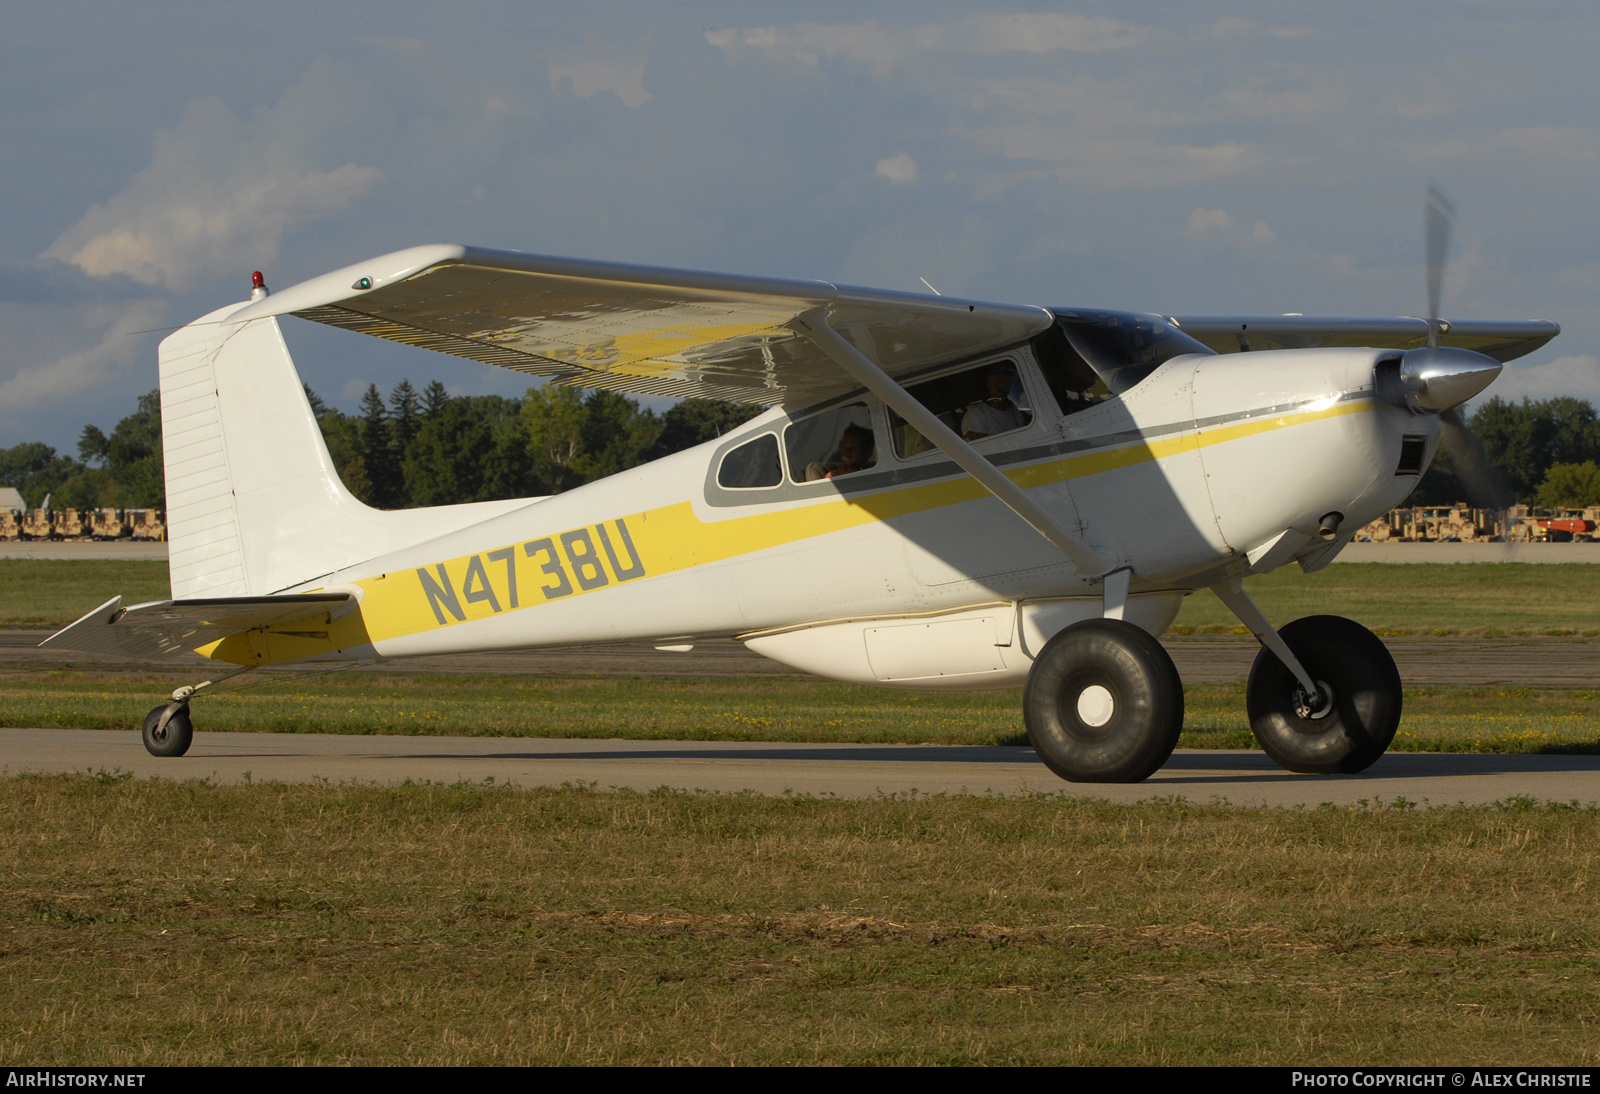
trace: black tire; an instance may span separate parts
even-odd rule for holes
[[[1252,729],[1263,750],[1282,767],[1299,773],[1357,773],[1377,762],[1394,738],[1402,715],[1403,685],[1393,659],[1381,640],[1361,624],[1338,616],[1312,616],[1293,621],[1279,633],[1312,678],[1331,692],[1331,703],[1308,716],[1305,690],[1274,653],[1264,647],[1253,664],[1247,687],[1247,708]]]
[[[174,713],[157,736],[157,729],[162,713],[168,708],[166,703],[151,710],[144,720],[142,731],[142,740],[148,752],[156,757],[180,757],[187,752],[193,741],[193,726],[187,706]]]
[[[1073,782],[1137,782],[1146,779],[1166,762],[1176,745],[1183,724],[1184,698],[1181,679],[1170,657],[1158,641],[1137,625],[1118,620],[1098,619],[1078,623],[1057,634],[1041,650],[1030,671],[1024,698],[1024,719],[1030,741],[1041,760],[1058,776]]]

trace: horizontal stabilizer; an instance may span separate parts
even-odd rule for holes
[[[42,642],[41,647],[120,656],[157,661],[179,660],[198,648],[247,631],[277,628],[303,621],[309,626],[324,627],[355,609],[358,599],[350,593],[341,592],[210,599],[172,600],[145,603],[122,609],[119,595]]]

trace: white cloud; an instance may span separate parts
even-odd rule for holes
[[[327,121],[317,114],[329,91],[315,72],[276,105],[244,121],[216,97],[189,102],[178,125],[155,134],[150,164],[107,202],[94,206],[53,242],[41,257],[66,262],[97,278],[121,273],[141,283],[182,292],[217,273],[263,267],[274,258],[287,230],[346,210],[383,180],[379,168],[348,163],[325,170],[314,165],[312,149]]]
[[[601,92],[614,92],[627,108],[638,108],[653,97],[642,83],[646,61],[643,56],[620,56],[591,46],[574,53],[546,60],[550,87],[557,92],[565,86],[576,96],[587,98]]]
[[[99,339],[96,345],[62,355],[44,364],[21,368],[0,382],[0,405],[7,420],[16,420],[21,415],[118,380],[130,365],[136,365],[135,352],[139,344],[132,336],[159,326],[164,318],[165,305],[160,301],[146,300],[117,306],[97,305],[82,310],[79,328],[99,329]]]
[[[1310,32],[1308,28],[1298,27],[1264,27],[1254,20],[1238,17],[1225,17],[1218,20],[1205,30],[1204,36],[1212,39],[1249,38],[1264,35],[1283,38],[1303,37]]]
[[[951,33],[939,35],[951,50],[970,50],[983,53],[1018,52],[1041,53],[1059,50],[1093,52],[1131,48],[1139,45],[1149,35],[1145,28],[1103,17],[1090,17],[1079,14],[1029,13],[1021,14],[975,16],[957,23]]]
[[[1159,138],[1137,139],[1093,137],[1041,124],[1026,126],[1004,126],[962,133],[1007,159],[1055,164],[1049,175],[1062,180],[1103,187],[1127,185],[1173,186],[1234,176],[1259,164],[1263,156],[1254,146],[1235,141],[1202,146],[1167,142]]]
[[[893,27],[869,21],[855,24],[798,24],[791,26],[748,27],[706,31],[707,42],[731,55],[739,50],[763,53],[771,59],[816,69],[823,60],[839,57],[861,64],[881,79],[913,55],[927,52],[997,54],[1005,53],[1096,52],[1125,49],[1140,45],[1148,35],[1147,29],[1109,18],[1047,12],[977,15],[951,23]]]
[[[1525,397],[1537,399],[1559,396],[1572,396],[1600,402],[1600,358],[1587,354],[1562,356],[1540,365],[1521,365],[1511,362],[1485,395],[1518,400]]]
[[[1186,223],[1186,231],[1191,234],[1200,234],[1213,229],[1225,229],[1231,227],[1232,221],[1228,213],[1222,210],[1212,210],[1198,207],[1189,214]]]
[[[915,181],[917,173],[917,164],[911,156],[905,153],[900,153],[878,161],[873,172],[874,176],[885,179],[892,183],[907,184]]]
[[[1236,224],[1233,218],[1225,210],[1196,207],[1186,218],[1183,233],[1197,240],[1202,237],[1239,246],[1265,244],[1276,240],[1276,233],[1265,220],[1258,219],[1248,227],[1243,224]]]
[[[706,31],[706,41],[731,55],[738,50],[764,54],[771,59],[815,69],[826,59],[842,57],[868,68],[881,78],[886,77],[902,57],[929,44],[926,36],[920,39],[914,30],[882,27],[872,21],[858,24],[826,24],[803,23],[788,27],[754,27]]]

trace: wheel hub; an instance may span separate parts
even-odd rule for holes
[[[1295,688],[1292,699],[1296,715],[1305,720],[1320,720],[1327,717],[1333,710],[1333,698],[1330,686],[1324,681],[1316,680],[1317,690],[1314,695],[1309,694],[1302,688]]]
[[[1085,725],[1096,728],[1106,725],[1115,714],[1115,701],[1111,692],[1102,685],[1095,684],[1083,689],[1077,698],[1076,711],[1079,718]]]

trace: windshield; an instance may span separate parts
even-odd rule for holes
[[[1190,354],[1213,355],[1211,350],[1156,315],[1113,311],[1053,310],[1060,328],[1073,348],[1098,374],[1113,394],[1120,394],[1128,390],[1169,359]]]

